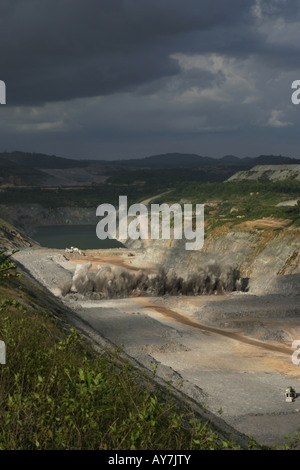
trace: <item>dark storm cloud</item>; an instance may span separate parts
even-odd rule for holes
[[[238,58],[244,58],[250,55],[256,56],[263,61],[276,68],[283,69],[288,68],[296,70],[299,66],[299,36],[300,4],[299,0],[255,0],[244,3],[244,11],[238,10],[233,18],[233,25],[226,21],[211,28],[194,30],[184,37],[179,37],[178,48],[187,53],[202,53],[213,52]],[[287,26],[295,29],[295,37],[289,37],[289,32]],[[277,27],[282,22],[282,31],[277,31]]]
[[[300,0],[42,0],[0,0],[0,46],[1,66],[0,77],[7,85],[7,105],[0,107],[0,141],[3,149],[41,152],[81,158],[130,158],[168,152],[187,152],[213,156],[232,154],[254,156],[261,153],[288,154],[299,157],[299,108],[291,103],[291,83],[300,77]]]
[[[195,44],[189,42],[197,32],[207,32],[241,22],[246,23],[251,3],[238,0],[187,0],[183,2],[179,0],[103,0],[99,1],[49,0],[2,0],[0,7],[0,28],[1,78],[9,85],[7,99],[8,105],[39,104],[46,102],[101,95],[131,90],[140,85],[178,74],[180,70],[177,62],[169,56],[174,52],[203,49],[201,38],[197,37]]]

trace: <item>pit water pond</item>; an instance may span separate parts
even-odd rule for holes
[[[60,249],[70,248],[72,246],[83,250],[88,249],[104,249],[124,247],[124,245],[117,240],[108,238],[104,240],[99,239],[96,234],[96,225],[58,225],[54,226],[44,226],[36,227],[35,232],[32,238],[40,244],[41,246],[49,248]]]

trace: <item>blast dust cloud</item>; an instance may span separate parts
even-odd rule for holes
[[[174,269],[166,269],[162,267],[155,273],[145,270],[141,270],[135,273],[132,273],[125,269],[117,266],[98,265],[96,274],[90,271],[92,265],[89,261],[88,263],[77,264],[72,280],[66,282],[62,289],[62,295],[65,296],[69,294],[76,293],[95,300],[121,298],[143,296],[151,296],[155,297],[167,295],[171,296],[186,295],[197,295],[222,294],[226,292],[241,291],[246,290],[245,280],[242,278],[238,269],[232,267],[224,268],[215,265],[201,268],[196,272],[183,276],[178,275]]]

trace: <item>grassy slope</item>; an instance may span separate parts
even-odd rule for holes
[[[21,278],[0,279],[0,338],[5,341],[7,349],[7,365],[0,365],[0,449],[117,449],[178,450],[240,448],[233,443],[223,439],[205,423],[194,419],[193,413],[182,405],[178,407],[170,395],[154,390],[150,382],[125,361],[117,351],[108,348],[100,354],[76,332],[69,328],[59,307],[43,289],[23,274]]]
[[[289,179],[279,182],[273,182],[267,180],[215,183],[210,182],[204,183],[183,183],[167,194],[168,201],[157,199],[155,203],[170,202],[168,203],[187,202],[195,204],[205,204],[205,217],[209,230],[221,225],[226,225],[232,227],[248,220],[255,220],[263,218],[284,219],[289,220],[294,227],[300,227],[300,210],[299,205],[294,207],[286,206],[276,206],[279,202],[299,198],[300,190],[300,182],[293,179]]]

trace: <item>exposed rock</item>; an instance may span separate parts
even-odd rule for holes
[[[163,264],[166,268],[173,268],[182,275],[189,272],[193,272],[201,266],[207,266],[218,265],[225,273],[229,269],[239,269],[244,283],[249,282],[249,291],[257,294],[276,293],[288,295],[298,295],[300,285],[300,268],[299,264],[300,240],[300,230],[296,228],[290,228],[278,230],[276,226],[263,230],[257,231],[250,225],[245,227],[241,225],[229,230],[220,228],[208,234],[205,239],[203,249],[199,251],[186,251],[184,247],[184,240],[155,240],[150,243],[145,243],[141,240],[133,241],[127,241],[126,245],[132,249],[136,249],[143,253],[144,259]]]
[[[227,181],[257,180],[263,177],[268,177],[268,179],[276,181],[282,180],[291,177],[295,178],[296,180],[300,180],[300,164],[292,164],[290,165],[259,165],[255,166],[249,170],[244,171],[240,171],[231,176]]]
[[[34,237],[36,226],[63,225],[76,225],[95,224],[98,222],[95,208],[71,207],[46,208],[38,204],[18,204],[16,205],[0,205],[1,213],[5,213],[5,219],[10,223],[16,226],[20,230],[24,231],[28,235]]]
[[[31,247],[37,245],[37,243],[24,234],[22,234],[13,226],[2,219],[0,219],[0,249],[5,250],[10,250],[27,247]]]

